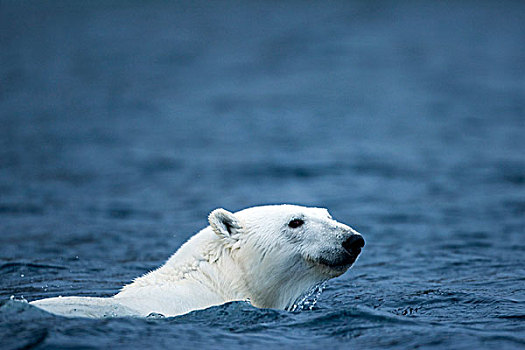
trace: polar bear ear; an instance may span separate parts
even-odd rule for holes
[[[231,238],[237,234],[242,227],[240,221],[236,218],[234,214],[224,209],[218,208],[211,212],[208,218],[210,225],[215,233],[219,236],[225,238]]]

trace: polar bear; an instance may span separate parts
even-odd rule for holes
[[[323,281],[339,276],[349,269],[356,260],[364,245],[364,240],[361,235],[350,227],[334,220],[326,209],[283,204],[253,207],[232,213],[221,208],[210,212],[209,225],[192,237],[173,254],[163,266],[136,279],[114,296],[108,298],[86,297],[58,297],[34,301],[30,304],[55,314],[71,317],[101,317],[146,316],[153,313],[168,316],[174,316],[232,301],[249,301],[252,305],[262,308],[290,309],[303,294]]]

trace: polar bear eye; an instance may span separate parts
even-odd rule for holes
[[[296,228],[304,224],[304,221],[300,219],[294,219],[289,222],[288,226],[292,228]]]

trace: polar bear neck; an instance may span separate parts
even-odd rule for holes
[[[231,301],[246,300],[246,286],[240,277],[241,272],[233,262],[228,252],[229,248],[224,246],[217,235],[208,226],[191,238],[174,253],[163,266],[134,280],[131,284],[125,286],[115,297],[122,304],[136,310],[143,315],[147,315],[152,312],[159,312],[169,316],[179,315],[195,309],[201,309]]]
[[[280,245],[278,241],[266,242],[263,249],[259,241],[252,244],[245,242],[241,245],[244,251],[236,257],[243,281],[246,286],[245,292],[253,305],[262,308],[290,309],[295,301],[306,292],[325,279],[320,276],[300,257],[291,255]],[[260,258],[254,261],[254,257]],[[245,257],[245,262],[241,257]]]
[[[137,279],[125,287],[115,296],[125,304],[127,300],[134,300],[129,306],[146,315],[152,312],[169,309],[167,313],[171,316],[184,313],[190,310],[199,309],[232,301],[248,300],[256,307],[285,309],[291,307],[296,299],[320,281],[312,279],[311,272],[301,266],[302,262],[282,261],[269,258],[264,254],[251,254],[249,245],[243,247],[243,256],[247,257],[246,261],[239,260],[238,252],[235,247],[227,246],[208,226],[191,238],[161,267]],[[249,259],[254,256],[262,256],[261,260],[256,262]],[[286,274],[281,270],[286,269]]]

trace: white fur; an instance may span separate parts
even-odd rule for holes
[[[69,317],[146,316],[151,313],[159,313],[168,316],[180,315],[197,309],[201,309],[231,301],[248,300],[256,307],[284,309],[291,307],[300,296],[318,283],[344,273],[351,265],[331,267],[318,261],[335,260],[346,252],[341,247],[342,241],[350,235],[359,235],[349,227],[332,219],[326,209],[286,205],[274,205],[249,208],[233,214],[223,209],[214,210],[209,217],[210,225],[192,237],[161,267],[137,279],[110,298],[61,297],[32,301],[33,305],[53,313]],[[305,224],[297,228],[289,228],[288,223],[294,219],[303,219]]]

